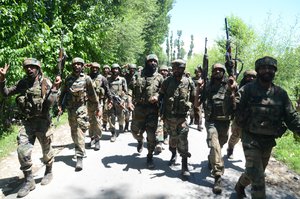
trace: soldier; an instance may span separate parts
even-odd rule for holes
[[[102,127],[103,125],[103,130],[107,131],[108,115],[109,114],[108,105],[109,103],[107,97],[105,97],[102,99],[103,105],[103,115],[102,120],[103,124]],[[111,75],[110,67],[109,65],[105,65],[103,67],[102,74],[107,80]]]
[[[255,69],[257,73],[257,79],[254,81],[240,88],[235,97],[236,83],[229,85],[226,94],[226,104],[229,104],[226,110],[230,110],[230,105],[235,111],[236,124],[242,129],[242,140],[246,163],[245,171],[239,179],[235,187],[238,198],[246,197],[244,188],[250,184],[252,185],[251,194],[251,198],[266,198],[265,187],[265,174],[264,172],[270,157],[272,149],[276,144],[275,139],[282,136],[287,128],[299,135],[300,133],[300,116],[294,108],[290,100],[286,91],[273,83],[274,76],[277,70],[277,60],[269,56],[265,56],[255,61]]]
[[[213,188],[213,193],[218,194],[222,193],[221,177],[224,173],[224,162],[222,158],[221,150],[223,146],[228,140],[228,132],[231,118],[231,114],[226,114],[223,110],[223,105],[225,94],[227,87],[227,83],[226,70],[225,66],[219,63],[215,63],[212,68],[211,80],[206,84],[202,94],[203,94],[202,100],[204,104],[203,105],[205,116],[205,125],[207,132],[207,143],[210,150],[208,157],[208,165],[211,170],[215,180]],[[204,82],[200,80],[197,85],[197,89],[202,90],[204,85],[199,82]],[[199,103],[199,99],[195,100]],[[201,96],[195,95],[199,98]],[[196,92],[199,93],[199,91]]]
[[[26,58],[23,63],[23,68],[27,75],[14,86],[7,88],[5,78],[9,65],[5,64],[5,68],[0,68],[0,93],[4,96],[10,96],[15,94],[19,94],[16,100],[16,102],[23,116],[22,122],[23,126],[20,130],[17,138],[18,144],[17,152],[19,161],[21,166],[20,169],[24,172],[25,180],[17,195],[19,197],[25,197],[31,190],[35,189],[35,182],[32,173],[32,160],[31,156],[34,143],[37,137],[41,145],[43,156],[43,161],[46,166],[46,171],[40,185],[45,185],[51,182],[53,176],[52,171],[52,167],[54,160],[54,153],[51,145],[53,137],[53,133],[50,129],[51,119],[49,111],[51,106],[56,99],[57,90],[61,81],[60,77],[57,77],[53,86],[50,80],[43,76],[41,68],[41,62],[34,58]]]
[[[153,153],[155,148],[156,142],[155,133],[157,128],[158,120],[158,115],[159,107],[158,102],[159,90],[162,83],[163,79],[162,75],[157,72],[158,62],[158,57],[154,54],[149,54],[146,58],[145,66],[141,74],[133,84],[132,91],[132,99],[134,103],[135,108],[134,109],[132,121],[131,130],[133,137],[138,141],[137,150],[140,154],[143,149],[143,134],[145,130],[147,134],[147,146],[148,150],[147,159],[147,166],[150,170],[154,168],[153,157]],[[133,106],[132,104],[129,104],[129,108]]]
[[[164,125],[170,137],[169,140],[169,149],[172,153],[170,161],[170,165],[175,164],[176,158],[176,149],[182,158],[182,176],[185,177],[191,176],[188,169],[188,163],[187,159],[192,156],[191,155],[188,150],[188,134],[189,128],[186,121],[187,114],[194,100],[195,92],[195,88],[194,84],[190,78],[184,76],[184,72],[186,65],[186,61],[179,59],[172,61],[173,75],[167,78],[163,83],[160,90],[160,96],[163,100],[163,111]]]
[[[129,88],[132,84],[134,80],[135,77],[136,79],[135,75],[137,75],[137,69],[136,64],[128,64],[128,73],[126,73],[125,77],[128,88],[128,97],[126,103],[128,106],[128,100],[131,100],[132,92]],[[129,122],[132,112],[133,111],[129,110],[125,112],[125,124],[124,131],[129,131],[130,127],[129,126]],[[130,110],[130,107],[129,108]]]
[[[193,123],[197,125],[197,129],[200,131],[204,130],[203,129],[202,124],[202,107],[201,105],[197,106],[194,104],[192,108],[191,114],[190,118],[191,116],[190,124],[188,125],[192,125]],[[201,65],[198,65],[194,72],[195,74],[195,76],[191,78],[196,86],[198,82],[201,78],[202,73],[202,69]]]
[[[93,86],[97,95],[99,102],[99,109],[101,112],[99,117],[96,116],[95,111],[91,105],[90,107],[88,102],[88,112],[90,125],[89,128],[89,135],[91,139],[90,146],[91,148],[94,143],[95,145],[95,150],[99,150],[100,148],[100,138],[102,137],[101,122],[103,104],[101,102],[104,98],[106,95],[110,103],[112,99],[112,97],[108,86],[108,82],[107,80],[104,76],[99,73],[100,71],[100,64],[96,62],[94,62],[89,65],[90,69],[89,77],[90,76],[91,77]]]
[[[72,59],[72,72],[66,79],[62,86],[61,90],[61,94],[59,98],[58,104],[58,108],[60,113],[62,112],[62,107],[66,107],[68,114],[68,119],[71,130],[71,134],[73,141],[75,145],[75,154],[77,161],[75,171],[81,171],[83,168],[83,164],[82,162],[85,155],[85,133],[89,126],[87,109],[86,104],[87,100],[91,109],[95,111],[96,117],[100,117],[100,111],[98,105],[98,99],[95,90],[94,90],[91,78],[83,73],[84,65],[84,59],[77,57]]]
[[[121,68],[117,63],[111,65],[111,71],[112,75],[108,78],[109,87],[114,100],[113,101],[109,108],[109,115],[110,131],[112,134],[110,141],[115,142],[117,136],[116,127],[115,129],[116,122],[116,118],[118,119],[119,129],[118,133],[123,133],[124,129],[124,125],[125,117],[124,112],[125,106],[125,102],[127,95],[127,84],[125,78],[120,76]]]
[[[227,156],[228,158],[232,159],[233,157],[233,151],[234,147],[238,142],[240,140],[241,134],[241,128],[238,127],[234,118],[231,125],[231,132],[232,132],[230,137],[228,141]],[[243,74],[243,78],[239,86],[240,88],[246,84],[251,82],[256,79],[256,71],[254,70],[246,70]]]
[[[163,65],[159,67],[159,72],[163,77],[165,80],[169,75],[168,67],[165,65]]]

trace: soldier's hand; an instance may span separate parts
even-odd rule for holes
[[[231,75],[228,79],[228,89],[233,92],[236,91],[237,87],[237,82],[236,82],[234,77],[232,76]]]
[[[58,115],[60,115],[64,112],[63,111],[61,106],[58,106]]]
[[[158,102],[158,97],[154,96],[152,96],[149,98],[149,102],[153,104]]]
[[[101,109],[98,109],[95,113],[97,118],[98,116],[99,118],[102,116],[102,112]]]
[[[53,87],[57,90],[58,90],[62,81],[61,76],[57,75],[59,76],[56,76],[55,81]]]
[[[0,68],[0,81],[4,81],[5,79],[6,74],[8,69],[9,69],[9,64],[5,63],[5,64],[4,68]]]
[[[128,105],[127,106],[130,111],[133,111],[135,107],[134,106],[132,103],[128,103]]]
[[[198,80],[196,85],[199,90],[203,90],[204,86],[204,80],[202,79],[200,79]]]

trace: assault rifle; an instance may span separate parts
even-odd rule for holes
[[[208,78],[208,66],[209,68],[208,64],[208,60],[207,47],[207,38],[205,38],[205,48],[203,58],[203,70],[201,75],[203,80],[204,80],[204,83],[206,83]]]
[[[225,18],[226,39],[226,51],[225,58],[226,62],[225,65],[228,75],[233,77],[237,80],[240,73],[243,69],[244,64],[242,60],[238,58],[237,59],[238,49],[236,45],[236,52],[234,60],[232,57],[232,53],[231,42],[229,36],[229,30],[227,20],[227,18]],[[238,69],[238,62],[241,62],[242,66],[241,67],[239,71]]]
[[[113,104],[114,103],[115,103],[119,106],[126,112],[128,112],[128,109],[125,107],[124,100],[122,100],[122,98],[118,95],[116,94],[112,91],[110,91],[112,95]]]

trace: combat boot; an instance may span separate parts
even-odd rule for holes
[[[83,158],[81,157],[77,157],[77,161],[75,169],[75,171],[81,171],[83,168]]]
[[[222,192],[222,191],[221,176],[217,175],[216,177],[215,175],[215,180],[213,188],[213,193],[217,194],[221,194]]]
[[[238,181],[236,184],[234,189],[235,189],[237,195],[237,199],[239,199],[246,198],[247,196],[245,192],[245,186],[244,186]]]
[[[107,124],[106,123],[102,125],[104,131],[107,131]]]
[[[138,153],[141,153],[143,150],[143,141],[138,141],[137,149]]]
[[[92,135],[91,140],[89,144],[90,149],[91,148],[93,144],[94,146],[95,142],[95,136],[94,138]]]
[[[128,132],[129,130],[129,122],[127,120],[125,123],[124,132]]]
[[[96,151],[100,150],[100,140],[99,139],[95,141],[95,146],[94,150]]]
[[[229,159],[233,159],[233,148],[227,148],[227,158]]]
[[[158,154],[162,152],[163,147],[162,146],[162,142],[158,142],[158,143],[155,148],[155,149]]]
[[[123,125],[120,125],[119,128],[119,134],[124,133],[124,129]]]
[[[149,153],[147,156],[147,168],[150,169],[154,169],[155,166],[153,161],[153,157],[152,153]]]
[[[113,132],[111,137],[110,140],[111,142],[115,142],[116,140],[116,134],[117,133]]]
[[[33,178],[32,172],[30,169],[29,171],[25,171],[23,172],[24,174],[24,180],[25,180],[23,184],[22,185],[22,186],[18,192],[17,197],[20,198],[25,196],[28,195],[29,192],[35,189],[35,182]]]
[[[41,182],[41,185],[46,185],[50,183],[53,178],[52,167],[53,162],[52,164],[51,162],[51,164],[46,166],[46,168],[44,176]]]
[[[195,119],[191,117],[190,120],[189,126],[190,125],[192,125],[194,120]]]
[[[182,172],[181,173],[184,178],[188,178],[190,175],[190,173],[188,169],[187,157],[182,157]]]
[[[174,166],[176,162],[177,158],[177,155],[176,148],[169,147],[169,149],[172,153],[171,158],[169,162],[169,166]]]

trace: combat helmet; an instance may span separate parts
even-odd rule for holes
[[[121,68],[119,64],[115,63],[113,65],[112,63],[111,69],[118,68],[120,71],[121,69]]]
[[[106,64],[106,65],[103,66],[103,69],[107,68],[110,69],[110,66]]]
[[[172,67],[177,66],[180,68],[185,68],[186,66],[186,62],[184,60],[180,59],[177,59],[173,60],[171,64],[172,64]]]
[[[26,58],[23,62],[23,67],[30,66],[28,65],[38,66],[36,67],[41,68],[41,62],[38,60],[34,58]]]
[[[100,64],[96,62],[92,62],[91,65],[91,67],[98,68],[100,68]]]
[[[255,71],[257,72],[259,68],[259,67],[264,66],[272,66],[276,69],[274,70],[277,71],[277,60],[269,56],[266,56],[261,58],[257,60],[256,59],[255,66]]]
[[[216,69],[221,69],[225,72],[224,73],[226,72],[226,68],[223,64],[219,63],[217,63],[212,66],[212,71]]]
[[[150,54],[146,57],[146,61],[151,60],[156,60],[156,62],[158,62],[158,58],[156,54]]]
[[[74,59],[73,57],[72,64],[72,65],[76,63],[80,63],[80,64],[84,65],[84,60],[83,59],[79,57],[75,57]]]
[[[159,70],[164,70],[168,71],[168,66],[164,65],[161,65],[159,68]]]
[[[137,69],[137,68],[136,64],[128,64],[128,69]]]
[[[257,73],[256,71],[252,69],[250,69],[246,70],[243,74],[243,77],[249,76],[253,76],[256,77]]]

